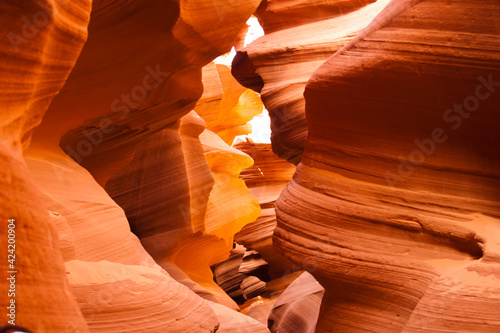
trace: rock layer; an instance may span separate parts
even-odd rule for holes
[[[194,332],[216,332],[219,324],[214,312],[206,301],[192,293],[188,288],[178,283],[160,271],[143,266],[125,265],[103,261],[97,262],[69,261],[66,265],[67,274],[74,294],[92,332],[121,332],[132,330],[154,332],[182,332],[188,330]],[[189,310],[196,307],[197,317],[193,316]]]
[[[270,265],[270,275],[275,279],[300,268],[293,268],[293,264],[284,257],[274,251],[272,244],[272,235],[276,226],[276,216],[274,206],[276,200],[287,184],[295,171],[295,166],[273,154],[270,144],[255,143],[248,141],[237,143],[234,147],[244,152],[253,158],[255,164],[242,171],[240,177],[244,180],[250,191],[258,199],[261,209],[261,215],[254,221],[244,226],[235,236],[235,241],[240,244],[252,249],[257,250]]]
[[[275,232],[274,244],[286,256],[297,262],[310,261],[310,270],[327,289],[317,331],[382,332],[493,332],[498,330],[499,308],[490,305],[499,302],[498,273],[500,269],[498,228],[500,224],[500,138],[496,129],[500,121],[498,112],[500,72],[498,53],[500,31],[497,20],[500,15],[500,8],[496,2],[395,1],[355,39],[339,51],[317,70],[307,85],[305,93],[309,133],[303,158],[292,181],[277,202],[278,227]]]
[[[350,1],[331,0],[327,1],[264,1],[258,13],[261,23],[266,31],[265,35],[239,51],[233,61],[232,72],[236,79],[243,85],[261,93],[261,98],[271,117],[272,140],[273,150],[279,156],[295,164],[300,161],[304,147],[304,141],[307,134],[307,123],[305,119],[305,102],[303,96],[305,85],[316,69],[329,57],[353,38],[361,30],[369,24],[389,1],[381,0],[374,3],[354,0]],[[322,14],[314,19],[314,13]],[[291,19],[300,16],[301,20]],[[266,25],[273,28],[266,29]]]
[[[231,75],[230,68],[221,64],[211,63],[204,67],[202,73],[204,89],[204,93],[198,102],[194,110],[206,121],[206,128],[220,136],[228,145],[232,145],[236,136],[250,134],[252,131],[252,125],[247,123],[262,112],[264,108],[258,94],[240,85],[236,79]]]
[[[307,272],[303,272],[296,280],[292,282],[276,301],[269,315],[268,324],[271,332],[276,333],[314,333],[316,326],[320,309],[321,301],[325,291],[323,287],[316,281],[312,275]]]
[[[91,1],[44,1],[0,1],[0,15],[2,23],[0,27],[0,70],[2,74],[0,80],[0,199],[1,238],[0,244],[4,252],[0,266],[2,273],[2,295],[0,303],[3,310],[0,325],[19,325],[36,332],[62,332],[66,330],[66,323],[70,321],[79,332],[88,332],[87,326],[70,291],[64,270],[64,263],[59,251],[55,226],[29,171],[23,156],[23,149],[29,145],[33,129],[38,126],[48,106],[64,84],[80,52],[87,37],[86,27],[89,21]],[[13,300],[15,305],[13,311],[7,310]]]
[[[203,91],[200,69],[219,55],[229,51],[240,29],[259,4],[257,0],[235,2],[219,1],[132,1],[112,2],[105,0],[93,1],[92,17],[89,26],[89,37],[75,66],[64,87],[52,103],[35,135],[35,143],[39,145],[60,145],[65,152],[92,173],[102,186],[111,175],[129,163],[137,145],[148,136],[170,125],[192,110]]]
[[[15,218],[19,232],[17,236],[19,260],[17,323],[37,332],[94,331],[172,331],[215,332],[220,325],[214,311],[207,302],[173,279],[159,267],[132,235],[124,212],[102,188],[110,176],[132,162],[132,168],[145,165],[133,160],[134,154],[152,167],[141,174],[145,183],[139,184],[137,174],[131,173],[119,194],[132,196],[123,200],[127,212],[137,220],[148,214],[154,222],[148,227],[158,227],[164,203],[155,201],[154,192],[171,184],[187,196],[178,198],[173,190],[170,194],[178,205],[189,208],[168,221],[179,234],[173,243],[179,242],[192,233],[203,230],[209,193],[190,193],[214,183],[202,146],[197,137],[203,130],[203,120],[194,118],[178,124],[179,119],[191,110],[202,93],[201,68],[217,56],[230,50],[241,27],[258,6],[258,0],[241,2],[213,1],[104,1],[56,1],[17,2],[5,1],[0,4],[4,25],[0,28],[3,77],[0,81],[2,115],[0,119],[0,140],[2,159],[2,190],[7,189],[8,199],[2,201],[0,212],[3,219]],[[155,183],[151,173],[166,157],[179,163],[170,165],[177,173],[163,172],[163,183]],[[228,218],[210,224],[212,233],[222,232],[232,242],[233,230],[222,229]],[[147,156],[148,151],[165,153],[168,145],[176,146],[158,161]],[[103,291],[112,296],[105,307],[101,307],[99,295]],[[258,213],[258,204],[255,210],[238,209],[249,218]],[[135,205],[134,187],[143,201],[139,208]],[[243,186],[233,186],[246,196],[251,202],[252,198]],[[209,297],[209,292],[194,285],[192,289]],[[239,185],[243,184],[235,170],[231,175]],[[63,259],[67,262],[68,274],[64,272]],[[268,331],[261,325],[254,322],[260,331]],[[142,150],[136,148],[141,143],[147,147]],[[188,310],[196,307],[200,315]],[[242,168],[252,161],[247,157]],[[71,291],[78,295],[76,303]],[[205,203],[196,205],[196,198]],[[66,275],[71,275],[69,286]]]

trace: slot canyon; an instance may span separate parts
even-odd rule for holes
[[[0,332],[30,333],[328,333],[500,333],[500,0],[0,0],[0,185],[1,311]]]

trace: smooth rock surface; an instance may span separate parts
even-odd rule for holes
[[[311,78],[305,90],[306,110],[309,132],[304,155],[293,179],[276,203],[278,222],[273,242],[284,255],[296,262],[309,262],[309,269],[326,289],[317,332],[347,331],[352,332],[496,332],[499,328],[500,308],[495,306],[500,298],[498,277],[499,265],[498,229],[500,225],[500,138],[498,134],[500,95],[496,81],[500,82],[499,52],[500,34],[498,23],[500,8],[497,2],[463,1],[393,1],[367,29],[322,65]]]
[[[307,123],[305,117],[305,101],[303,95],[306,83],[317,68],[339,49],[355,37],[362,29],[368,25],[387,4],[389,0],[369,1],[350,0],[346,1],[330,0],[320,1],[264,1],[258,13],[261,23],[264,27],[266,34],[240,50],[233,61],[232,72],[236,79],[243,85],[261,93],[261,98],[271,117],[272,140],[273,150],[277,155],[295,164],[299,163],[304,149],[304,141],[307,135]],[[323,14],[314,18],[314,13]],[[273,29],[265,29],[269,24]],[[297,20],[297,15],[303,19]]]
[[[25,162],[22,151],[29,146],[33,129],[38,126],[48,106],[64,84],[81,51],[87,37],[86,27],[90,18],[91,1],[80,0],[70,1],[0,1],[0,73],[0,181],[0,213],[2,260],[0,264],[2,275],[0,304],[3,310],[0,325],[20,325],[34,332],[65,332],[68,322],[79,332],[88,332],[88,328],[70,290],[64,271],[64,264],[58,244],[56,224],[51,213],[47,209]],[[13,313],[6,308],[15,301]]]

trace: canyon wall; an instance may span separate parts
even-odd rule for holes
[[[33,130],[39,124],[51,100],[59,93],[76,61],[87,38],[86,27],[90,17],[90,1],[74,1],[70,4],[64,1],[1,1],[0,6],[2,24],[0,31],[1,74],[0,81],[0,156],[0,213],[2,260],[0,264],[2,280],[0,304],[3,310],[1,324],[19,324],[40,332],[65,332],[67,322],[71,322],[80,332],[88,332],[87,326],[75,300],[71,293],[57,239],[57,230],[51,214],[44,205],[42,196],[37,188],[23,157],[23,151],[29,144]]]
[[[204,121],[195,115],[179,120],[192,110],[203,91],[202,68],[217,56],[229,51],[245,22],[258,6],[258,2],[133,1],[115,2],[105,0],[89,2],[46,1],[17,4],[5,1],[1,5],[7,23],[1,30],[3,76],[0,87],[7,98],[2,98],[2,187],[4,191],[1,208],[5,235],[9,224],[15,223],[17,245],[16,323],[36,332],[123,332],[131,329],[154,332],[178,332],[188,330],[194,332],[234,331],[241,322],[240,332],[269,332],[265,326],[222,305],[213,305],[217,298],[171,266],[169,272],[155,263],[150,254],[161,257],[165,253],[157,250],[171,248],[158,240],[167,225],[175,231],[176,237],[162,237],[169,244],[175,244],[204,228],[205,213],[219,196],[209,196],[213,187],[241,187],[233,200],[243,191],[254,202],[239,227],[259,216],[259,207],[238,176],[239,171],[234,166],[227,170],[231,177],[216,179],[209,167],[210,161],[198,137],[205,129]],[[114,186],[135,230],[143,240],[131,233],[126,214],[103,188],[109,179],[125,174]],[[173,202],[156,200],[158,192],[169,195]],[[246,161],[236,167],[240,170],[253,162],[238,151]],[[232,234],[223,241],[225,250],[232,245]],[[232,150],[220,138],[219,151]],[[220,230],[213,221],[209,232]],[[177,209],[161,212],[163,208],[172,206]],[[231,207],[229,211],[242,211],[240,207]],[[156,240],[148,242],[152,230]],[[163,178],[154,173],[164,169]],[[2,238],[2,243],[7,249],[7,238]],[[210,214],[215,220],[220,212]],[[222,227],[227,219],[218,222]],[[166,188],[177,191],[161,191]]]
[[[500,6],[495,2],[469,1],[416,1],[394,0],[365,30],[331,57],[313,74],[305,89],[306,113],[309,132],[303,157],[292,180],[276,203],[278,223],[274,236],[274,244],[281,253],[295,262],[309,262],[310,270],[326,289],[317,332],[495,332],[499,330],[500,300],[499,278],[500,178],[500,137],[498,133],[500,96],[500,66],[498,48],[500,40]]]
[[[300,162],[307,133],[307,122],[305,118],[305,101],[303,96],[305,85],[315,70],[336,51],[352,39],[373,20],[376,15],[387,5],[388,0],[370,1],[359,1],[355,0],[345,1],[266,1],[261,4],[256,14],[266,34],[249,45],[239,50],[232,63],[232,73],[241,84],[260,93],[263,102],[271,117],[272,141],[273,151],[279,156],[295,164]]]
[[[323,0],[317,1],[87,0],[0,0],[0,93],[0,187],[1,247],[7,252],[2,264],[2,308],[10,312],[1,317],[0,325],[21,325],[34,332],[224,332],[228,333],[381,332],[500,332],[500,113],[500,3],[489,0]],[[249,121],[265,109],[270,111],[272,144],[244,141],[237,137],[253,132]],[[266,34],[244,47],[248,17],[256,15]],[[222,54],[227,59],[233,46],[237,52],[231,67],[212,61]]]

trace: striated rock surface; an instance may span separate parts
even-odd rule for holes
[[[259,19],[259,21],[266,34],[296,26],[340,16],[360,8],[377,0],[321,0],[317,1],[297,0],[290,1],[268,0],[263,0],[255,14]]]
[[[255,220],[260,214],[260,208],[259,203],[246,187],[245,182],[238,177],[241,171],[253,164],[253,160],[247,155],[236,149],[229,146],[219,137],[209,130],[205,130],[199,137],[203,145],[208,165],[214,177],[215,183],[209,198],[205,220],[205,233],[219,237],[228,240],[228,244],[232,244],[233,235],[241,229],[245,225]]]
[[[295,166],[273,154],[270,144],[254,143],[250,141],[236,143],[234,147],[242,151],[251,156],[254,161],[254,165],[242,171],[240,176],[245,182],[252,194],[256,197],[260,204],[261,209],[261,213],[257,220],[246,225],[235,235],[235,241],[249,248],[257,250],[270,265],[270,269],[269,273],[274,279],[285,274],[300,268],[293,268],[293,264],[284,257],[274,251],[272,244],[272,235],[276,226],[276,216],[274,206],[276,200],[280,194],[284,189],[295,171]]]
[[[245,253],[245,247],[241,245],[236,245],[234,249],[231,250],[229,258],[220,263],[216,264],[212,269],[215,282],[234,300],[238,303],[244,303],[243,292],[240,286],[243,281],[247,276],[239,272],[239,268],[242,263],[243,257]]]
[[[2,115],[0,119],[0,140],[2,160],[2,190],[8,189],[0,209],[2,218],[18,220],[18,268],[22,272],[17,281],[17,323],[37,332],[119,332],[130,330],[160,332],[214,332],[221,326],[212,307],[190,289],[209,299],[218,299],[186,277],[180,277],[189,289],[177,282],[158,266],[132,234],[125,213],[102,188],[111,175],[120,175],[110,183],[130,219],[133,229],[145,239],[143,243],[152,254],[171,249],[195,232],[205,231],[205,217],[214,180],[198,137],[204,128],[203,120],[192,114],[183,122],[178,121],[193,108],[202,93],[201,68],[218,56],[230,50],[245,22],[258,6],[258,1],[235,2],[209,1],[109,1],[105,0],[68,2],[55,0],[17,3],[10,1],[0,4],[4,25],[0,28],[3,77],[0,81]],[[247,210],[240,206],[219,210],[211,207],[212,221],[208,230],[231,243],[236,229],[224,228],[230,220],[237,229],[259,214],[258,203],[250,203]],[[233,203],[242,192],[244,205],[254,199],[237,176],[240,170],[252,162],[246,156],[239,171],[226,172],[220,162],[217,168],[220,174],[230,174],[237,182],[219,179],[220,190],[233,194]],[[257,331],[267,331],[261,324],[256,323]],[[227,315],[223,326],[232,326]],[[67,265],[68,274],[64,273],[63,258]],[[162,211],[173,206],[179,208],[168,212]],[[212,165],[217,165],[216,157],[211,158]],[[223,215],[234,211],[242,214]]]
[[[0,15],[2,23],[0,27],[0,95],[0,234],[0,245],[3,251],[1,264],[2,275],[0,304],[3,310],[0,325],[20,325],[34,332],[62,332],[66,330],[66,323],[70,321],[79,332],[88,332],[88,328],[71,293],[64,271],[64,264],[58,245],[55,225],[32,178],[23,156],[23,151],[29,144],[33,129],[38,126],[48,106],[64,84],[80,52],[87,37],[86,27],[89,21],[91,1],[40,1],[0,1]]]
[[[258,6],[258,0],[233,2],[221,1],[128,1],[112,2],[105,0],[93,1],[92,16],[89,26],[89,37],[75,66],[62,90],[53,101],[34,137],[34,142],[38,145],[60,146],[72,158],[87,169],[103,186],[111,175],[129,163],[138,144],[148,136],[170,125],[192,110],[203,91],[201,69],[216,57],[230,50],[239,30]]]
[[[236,243],[234,247],[231,251],[228,258],[210,267],[213,273],[213,279],[236,303],[241,304],[250,299],[258,296],[267,290],[265,281],[269,281],[268,271],[269,267],[268,263],[255,251],[249,251],[243,246]]]
[[[180,269],[193,281],[197,284],[210,292],[215,298],[218,303],[235,310],[238,310],[238,306],[235,301],[230,298],[222,288],[217,285],[213,278],[213,274],[210,268],[213,265],[227,259],[232,248],[232,244],[227,244],[227,241],[212,235],[201,235],[197,234],[188,238],[178,245],[175,251],[167,263],[159,262],[172,276],[171,270],[168,266],[173,264]]]
[[[194,332],[216,332],[219,325],[217,318],[211,307],[204,300],[193,293],[186,287],[176,282],[165,274],[154,269],[143,266],[126,265],[104,261],[96,262],[68,261],[66,265],[67,274],[74,294],[92,332],[122,332],[132,330],[154,332],[183,332],[187,330]],[[196,317],[191,312],[192,308],[196,308]]]
[[[499,276],[500,178],[500,139],[497,128],[500,123],[500,66],[498,48],[500,44],[500,6],[497,2],[465,1],[400,1],[394,0],[367,29],[323,64],[310,79],[305,92],[309,133],[303,158],[292,181],[276,203],[278,222],[274,238],[276,248],[295,262],[310,261],[309,269],[327,290],[316,332],[494,332],[499,330],[500,302]]]
[[[320,309],[321,301],[325,291],[323,287],[316,281],[312,275],[307,272],[303,272],[297,279],[292,282],[274,304],[268,319],[268,326],[271,332],[284,333],[314,333]]]
[[[204,92],[202,96],[197,103],[194,109],[206,122],[206,127],[224,140],[229,145],[231,146],[236,136],[250,134],[252,131],[252,125],[247,123],[262,112],[264,107],[258,94],[253,91],[242,86],[231,74],[230,68],[221,64],[210,63],[202,69]]]
[[[41,193],[45,207],[50,210],[54,220],[57,224],[61,239],[65,246],[62,251],[65,260],[99,261],[104,260],[126,264],[139,264],[130,234],[130,228],[123,210],[112,200],[106,192],[85,169],[59,150],[59,153],[40,149],[30,148],[25,155],[26,161],[37,187]]]
[[[266,292],[267,290],[266,285],[267,284],[258,278],[259,277],[253,276],[247,276],[241,283],[240,287],[242,291],[243,296],[245,300],[248,300],[258,296]]]
[[[115,201],[125,210],[132,232],[138,236],[147,251],[158,260],[165,256],[168,250],[172,250],[181,241],[193,233],[190,211],[190,187],[179,128],[179,124],[150,136],[138,146],[131,163],[110,178],[106,185],[106,190]]]
[[[2,308],[7,309],[15,286],[16,324],[37,332],[301,332],[460,333],[500,331],[500,113],[500,4],[490,0],[375,0],[122,1],[0,0],[0,93],[0,191],[1,245],[7,253],[2,265]],[[263,111],[263,102],[271,114],[273,151],[298,167],[277,158],[269,145],[245,143],[230,147],[236,136],[252,131],[248,121]],[[246,20],[255,12],[267,34],[245,48]],[[211,62],[234,47],[239,51],[231,68]],[[0,325],[13,324],[13,314],[4,315]],[[247,246],[233,248],[235,240]],[[16,247],[8,247],[15,235]]]
[[[295,164],[300,161],[304,147],[304,141],[307,134],[307,123],[305,119],[305,102],[303,96],[305,85],[313,73],[320,65],[370,23],[385,6],[389,0],[369,1],[352,0],[348,1],[329,0],[315,1],[266,1],[262,3],[257,15],[267,34],[237,52],[232,65],[232,73],[241,84],[261,93],[261,98],[271,117],[272,140],[273,150],[279,156]]]
[[[266,325],[259,322],[248,316],[242,314],[233,310],[228,309],[220,304],[214,303],[210,303],[210,304],[216,315],[220,323],[217,333],[269,333],[269,330]]]

